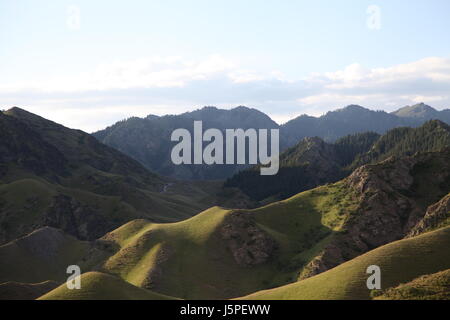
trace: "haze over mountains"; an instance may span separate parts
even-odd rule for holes
[[[170,151],[176,143],[170,141],[170,133],[177,128],[184,128],[192,132],[193,120],[202,120],[204,128],[217,128],[223,130],[227,128],[241,128],[245,129],[254,128],[280,128],[280,146],[283,150],[296,144],[305,137],[319,137],[328,142],[332,142],[344,136],[355,133],[371,131],[379,134],[383,134],[390,129],[402,126],[416,127],[431,119],[437,119],[450,124],[450,109],[438,111],[422,103],[409,107],[402,108],[394,112],[374,111],[355,105],[351,105],[339,110],[329,112],[320,117],[313,117],[305,115],[300,116],[282,125],[276,123],[263,113],[257,110],[241,106],[230,110],[223,110],[212,107],[208,107],[179,115],[169,115],[160,117],[152,115],[145,118],[134,117],[119,122],[103,130],[93,133],[98,140],[125,153],[138,161],[149,169],[162,175],[183,179],[225,179],[245,168],[246,165],[197,166],[183,165],[175,165],[170,162]]]

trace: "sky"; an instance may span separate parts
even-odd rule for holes
[[[359,104],[370,109],[392,111],[404,106],[424,102],[438,109],[450,108],[450,0],[339,0],[276,0],[207,0],[129,0],[125,1],[103,0],[0,0],[0,108],[20,107],[70,127],[92,132],[131,116],[176,114],[208,106],[227,108],[243,105],[261,110],[281,124],[301,114],[318,115],[351,104]]]

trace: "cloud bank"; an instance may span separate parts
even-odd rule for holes
[[[263,73],[245,69],[238,63],[217,54],[200,61],[192,61],[179,57],[151,57],[130,61],[114,61],[102,64],[93,70],[68,77],[42,79],[38,82],[9,83],[5,80],[0,81],[0,99],[2,108],[18,106],[73,128],[79,128],[89,132],[100,129],[126,117],[180,113],[207,105],[229,108],[239,105],[254,107],[268,114],[277,122],[284,122],[301,114],[320,115],[327,111],[350,104],[359,104],[372,109],[382,109],[390,111],[406,105],[423,102],[439,109],[450,107],[450,58],[432,57],[409,63],[383,68],[370,69],[356,63],[337,71],[313,74],[301,79],[288,79],[279,71]]]

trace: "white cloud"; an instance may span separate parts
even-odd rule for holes
[[[320,105],[324,106],[331,103],[344,105],[350,103],[354,103],[391,109],[392,106],[399,107],[405,104],[421,102],[432,103],[440,103],[436,107],[450,106],[450,59],[446,58],[431,57],[410,63],[384,68],[367,69],[358,64],[353,64],[339,71],[311,75],[306,81],[321,87],[317,94],[307,96],[299,98],[299,102],[306,105]]]
[[[238,61],[233,61],[219,55],[212,55],[200,61],[191,61],[178,56],[166,57],[149,57],[137,60],[107,62],[90,71],[64,78],[45,78],[38,82],[0,83],[0,100],[4,108],[16,105],[68,126],[90,131],[102,128],[120,119],[131,116],[143,116],[151,113],[160,115],[184,112],[207,105],[230,108],[239,105],[247,105],[265,112],[281,123],[301,114],[320,115],[327,111],[350,104],[359,104],[370,108],[392,110],[405,105],[424,101],[437,108],[450,107],[450,58],[431,57],[409,63],[388,67],[371,69],[355,63],[337,71],[312,74],[304,79],[288,79],[279,71],[265,73],[243,68]]]
[[[450,59],[444,58],[430,57],[414,62],[386,68],[381,68],[367,69],[358,64],[353,64],[347,67],[343,70],[329,73],[325,73],[325,77],[330,83],[326,86],[332,89],[355,88],[382,88],[392,84],[397,84],[401,82],[424,79],[436,82],[444,82],[448,83],[450,80]]]

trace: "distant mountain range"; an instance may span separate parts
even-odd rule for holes
[[[178,128],[184,128],[192,132],[193,120],[202,120],[204,128],[217,128],[223,130],[227,128],[266,128],[280,128],[280,142],[282,150],[297,144],[300,140],[306,137],[319,137],[326,142],[332,142],[344,136],[351,134],[370,131],[381,134],[393,128],[404,126],[415,127],[422,125],[426,120],[437,119],[450,124],[450,109],[438,111],[422,103],[416,105],[403,108],[391,113],[370,110],[356,105],[351,105],[339,110],[329,112],[320,117],[302,115],[282,125],[276,123],[265,114],[257,110],[241,106],[230,110],[224,110],[213,107],[206,107],[202,109],[177,115],[169,115],[160,117],[152,115],[145,118],[134,117],[119,122],[103,130],[93,133],[98,140],[130,156],[151,170],[162,175],[182,179],[205,179],[210,180],[227,178],[248,166],[244,165],[222,165],[218,166],[194,165],[174,165],[170,160],[170,151],[176,143],[170,141],[171,132]]]
[[[349,174],[360,165],[379,162],[393,156],[398,157],[412,155],[418,152],[437,151],[450,146],[450,126],[438,120],[431,120],[416,128],[404,127],[391,129],[382,135],[373,132],[361,133],[345,136],[332,143],[328,143],[317,137],[303,139],[293,147],[289,148],[280,155],[280,168],[278,174],[273,176],[260,176],[258,166],[243,170],[227,179],[225,186],[238,188],[255,200],[265,203],[286,198],[302,191],[324,184],[338,181]]]
[[[134,117],[117,123],[93,134],[99,141],[119,150],[137,160],[149,169],[162,175],[182,179],[222,179],[231,175],[244,166],[240,165],[173,165],[170,154],[175,142],[170,141],[171,134],[175,129],[182,128],[188,129],[192,133],[194,120],[203,120],[203,129],[216,128],[223,131],[228,128],[257,128],[278,128],[277,124],[266,115],[258,110],[244,107],[238,107],[231,110],[223,110],[212,107],[206,107],[202,109],[178,115],[169,115],[160,117],[152,116],[141,118]]]

